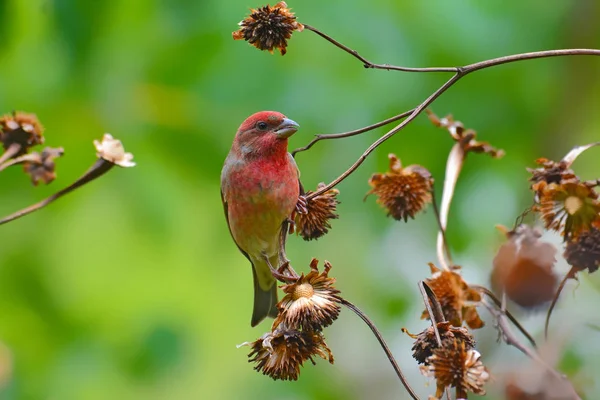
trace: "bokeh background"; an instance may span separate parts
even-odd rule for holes
[[[309,31],[294,34],[286,56],[261,52],[230,37],[250,7],[262,5],[246,0],[1,0],[0,5],[0,113],[21,110],[36,113],[46,128],[46,145],[65,147],[65,156],[58,161],[58,180],[47,186],[33,187],[19,167],[2,172],[0,214],[8,214],[43,198],[75,180],[95,161],[92,141],[108,131],[122,140],[139,165],[132,169],[117,169],[39,212],[0,228],[0,399],[395,399],[407,397],[379,347],[365,326],[346,309],[325,334],[337,360],[333,366],[322,360],[303,369],[299,382],[276,382],[253,371],[246,360],[247,348],[236,349],[236,344],[255,339],[270,328],[267,322],[250,329],[252,289],[250,268],[229,237],[219,198],[219,173],[235,131],[246,116],[263,109],[278,109],[303,126],[291,140],[292,148],[306,144],[314,134],[339,132],[365,126],[414,107],[448,78],[446,74],[417,74],[369,70]],[[447,234],[455,257],[469,282],[488,284],[492,257],[502,240],[494,225],[510,225],[531,200],[525,168],[539,157],[560,158],[574,145],[598,140],[600,129],[600,61],[590,56],[530,61],[497,67],[468,76],[436,101],[432,109],[441,116],[451,112],[485,140],[507,151],[502,161],[483,156],[469,157],[457,189]],[[305,0],[289,3],[301,21],[316,26],[376,62],[410,66],[454,66],[519,52],[568,47],[600,47],[600,4],[594,0],[564,2],[446,1],[374,1],[362,2]],[[451,139],[422,116],[380,148],[352,176],[340,185],[340,216],[329,234],[315,243],[291,237],[287,248],[296,270],[306,270],[311,257],[330,260],[342,294],[363,309],[379,325],[417,392],[426,397],[435,387],[420,375],[410,355],[411,339],[399,332],[403,326],[416,333],[425,328],[416,283],[430,274],[426,262],[435,261],[435,221],[431,210],[406,224],[388,219],[372,198],[363,201],[370,174],[387,169],[387,154],[394,151],[405,163],[426,165],[440,184]],[[590,399],[600,392],[597,382],[600,280],[582,273],[579,285],[569,283],[553,322],[553,339],[546,352]],[[385,128],[350,139],[322,142],[296,157],[307,189],[333,179],[348,167]],[[516,350],[497,343],[492,319],[483,313],[488,326],[476,335],[483,358],[497,378],[488,398],[499,398],[503,372],[528,363]],[[597,149],[579,158],[574,168],[584,178],[599,177]],[[515,310],[527,328],[541,339],[541,316]]]

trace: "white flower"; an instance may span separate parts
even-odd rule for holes
[[[97,156],[107,161],[122,167],[132,167],[136,165],[132,160],[133,158],[133,153],[126,152],[120,140],[114,139],[112,135],[108,133],[105,133],[101,141],[93,140],[97,151]]]

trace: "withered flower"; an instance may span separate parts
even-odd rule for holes
[[[540,241],[541,233],[526,225],[521,225],[514,230],[506,233],[509,240],[501,246],[493,261],[493,268],[491,276],[492,289],[499,294],[504,291],[509,299],[524,308],[535,308],[552,300],[556,290],[557,278],[553,270],[555,261],[556,249],[552,244]]]
[[[594,222],[600,221],[600,203],[598,200],[598,194],[594,191],[592,186],[596,184],[595,182],[591,183],[571,181],[560,184],[549,183],[542,181],[533,186],[539,197],[539,203],[535,206],[534,210],[539,212],[544,222],[546,229],[554,230],[561,233],[566,240],[583,232],[589,230]]]
[[[534,168],[527,168],[527,171],[532,174],[530,181],[534,183],[542,182],[560,184],[569,181],[578,181],[579,179],[575,174],[573,170],[569,168],[569,164],[565,161],[556,162],[545,158],[539,158],[535,162],[542,167],[532,169]]]
[[[12,156],[17,157],[26,153],[31,147],[44,143],[43,131],[44,129],[40,123],[36,115],[22,112],[15,112],[11,115],[5,115],[0,118],[0,140],[6,150],[14,144],[19,145],[19,151]]]
[[[600,228],[596,227],[592,227],[589,231],[582,233],[573,240],[568,242],[565,249],[564,256],[567,262],[572,266],[580,270],[588,269],[589,274],[594,272],[600,267]]]
[[[416,335],[411,334],[405,329],[402,330],[416,341],[411,348],[413,351],[413,357],[420,364],[426,363],[428,358],[433,354],[433,350],[440,347],[438,344],[434,328],[430,325],[427,329]],[[442,347],[450,347],[456,340],[460,343],[464,343],[466,350],[474,349],[475,341],[473,337],[466,328],[453,326],[448,322],[438,322],[437,327],[442,343]]]
[[[483,387],[490,377],[490,375],[487,369],[480,360],[481,356],[479,352],[473,349],[467,349],[465,343],[456,340],[449,346],[435,349],[424,365],[420,366],[420,370],[423,375],[435,378],[437,388],[436,397],[441,398],[446,387],[452,387],[456,388],[456,398],[462,399],[467,397],[467,392],[472,392],[481,395],[485,395],[485,391]]]
[[[317,356],[327,360],[333,365],[334,359],[332,353],[325,342],[322,334],[318,332],[300,331],[286,328],[283,323],[273,331],[267,333],[254,342],[241,344],[250,346],[249,361],[256,363],[254,369],[276,380],[297,380],[302,364],[309,359],[315,365],[314,357]]]
[[[37,152],[34,152],[26,156],[27,160],[23,162],[23,167],[25,172],[30,175],[32,183],[37,186],[40,180],[47,184],[53,181],[56,177],[54,159],[62,156],[64,152],[63,148],[56,148],[46,147],[41,154]]]
[[[232,33],[234,40],[244,40],[260,50],[268,50],[271,54],[275,48],[279,50],[282,55],[286,54],[287,41],[291,38],[292,34],[296,30],[300,32],[304,29],[304,25],[296,21],[296,17],[290,10],[283,0],[273,6],[267,5],[257,9],[251,9],[251,14],[239,23],[240,29]]]
[[[476,140],[477,133],[471,129],[465,129],[462,122],[454,120],[453,116],[449,114],[446,117],[440,118],[431,111],[429,110],[425,110],[431,122],[437,127],[446,129],[454,140],[459,143],[465,152],[483,153],[488,154],[494,158],[500,158],[504,156],[505,152],[501,149],[497,149],[486,142],[480,142]]]
[[[465,322],[470,329],[477,329],[483,327],[484,323],[480,318],[475,307],[481,300],[481,296],[479,292],[468,285],[457,271],[461,267],[454,267],[454,271],[441,270],[430,262],[432,277],[425,281],[435,294],[441,306],[445,318],[453,325],[459,327]],[[426,309],[422,315],[422,319],[430,318]]]
[[[432,192],[433,179],[428,170],[421,166],[417,165],[413,165],[403,168],[399,159],[393,154],[389,154],[390,164],[390,171],[384,174],[378,173],[372,175],[368,182],[372,188],[366,195],[374,194],[378,197],[377,202],[387,210],[389,216],[391,215],[394,219],[407,221],[409,217],[414,219],[415,214],[422,210],[426,204],[431,202],[432,198],[431,192]]]
[[[120,140],[116,139],[109,133],[105,133],[101,142],[96,140],[93,142],[97,151],[97,156],[113,164],[123,167],[131,167],[135,166],[135,162],[132,161],[133,157],[132,153],[125,152],[124,148]]]
[[[320,195],[306,201],[306,213],[296,213],[294,218],[296,226],[296,232],[306,241],[319,238],[327,233],[331,227],[329,220],[340,218],[336,212],[336,208],[339,203],[336,197],[340,192],[336,189],[332,189]],[[325,186],[324,182],[319,184],[316,189],[318,190]],[[306,194],[307,196],[314,192],[309,191]]]
[[[305,277],[303,273],[296,282],[281,287],[286,294],[278,304],[279,314],[273,325],[283,324],[293,329],[301,329],[311,331],[319,331],[333,323],[339,315],[341,298],[339,295],[340,291],[334,288],[335,278],[327,277],[332,265],[325,260],[324,270],[321,274],[318,269],[318,260],[313,258],[310,265],[311,270]]]

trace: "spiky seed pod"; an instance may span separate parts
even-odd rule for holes
[[[565,249],[564,256],[567,262],[572,266],[580,270],[588,269],[589,274],[594,272],[600,267],[600,229],[596,227],[592,227],[589,231],[581,233],[578,237],[573,240],[568,242]]]
[[[392,216],[394,219],[407,221],[409,217],[414,219],[415,215],[425,207],[432,199],[432,193],[433,179],[428,170],[421,166],[417,165],[413,165],[403,168],[399,159],[393,154],[389,154],[390,164],[390,170],[384,174],[378,173],[372,175],[368,182],[372,188],[366,195],[375,194],[377,197],[377,203],[387,210],[388,216]]]
[[[412,337],[415,341],[412,347],[413,353],[413,357],[420,364],[426,363],[428,358],[432,355],[434,350],[439,347],[434,328],[431,326],[417,335],[413,335],[404,330],[408,335]],[[464,344],[467,351],[475,347],[475,341],[473,337],[466,328],[453,326],[448,322],[438,322],[437,327],[442,343],[442,347],[447,347],[452,345],[455,340]]]
[[[16,112],[10,115],[5,115],[0,118],[0,139],[5,150],[9,148],[13,144],[18,144],[22,147],[13,157],[17,157],[27,153],[30,148],[44,142],[43,132],[44,130],[36,115],[22,112]]]
[[[339,295],[340,291],[334,288],[335,278],[327,277],[332,265],[325,260],[324,271],[320,273],[317,266],[319,260],[313,259],[310,265],[311,270],[305,277],[303,273],[296,282],[281,287],[286,294],[278,304],[279,314],[273,325],[283,324],[293,329],[298,329],[314,331],[320,331],[334,322],[339,315],[341,298]]]
[[[301,213],[297,212],[294,219],[296,226],[296,231],[303,239],[307,241],[319,238],[327,233],[331,227],[329,220],[339,218],[336,209],[339,202],[336,197],[340,192],[336,189],[332,189],[322,194],[306,201],[306,213]],[[317,190],[325,186],[325,183],[318,183]],[[307,191],[306,196],[314,192]]]
[[[255,9],[251,9],[251,14],[239,23],[240,29],[232,33],[235,40],[244,40],[260,50],[266,50],[273,54],[273,49],[278,49],[283,56],[286,52],[287,42],[291,37],[294,31],[301,31],[305,28],[302,24],[296,21],[296,17],[290,10],[285,2],[281,1],[273,6],[268,5]]]
[[[468,285],[457,271],[460,267],[455,267],[456,271],[451,271],[441,270],[434,265],[430,263],[432,277],[425,280],[436,296],[441,306],[445,318],[453,325],[459,327],[465,322],[472,329],[477,329],[483,327],[484,323],[480,318],[476,309],[477,303],[481,301],[481,296],[479,292]],[[422,314],[422,319],[430,318],[426,310]]]
[[[332,353],[325,342],[322,334],[318,332],[302,331],[287,328],[281,324],[277,329],[264,335],[254,342],[242,344],[250,346],[249,361],[256,363],[254,369],[276,380],[297,380],[300,372],[300,367],[308,360],[315,364],[314,357],[319,356],[333,364],[334,360]]]

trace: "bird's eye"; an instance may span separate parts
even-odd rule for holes
[[[263,131],[267,129],[268,126],[266,122],[262,121],[261,121],[257,123],[256,126],[258,129]]]

